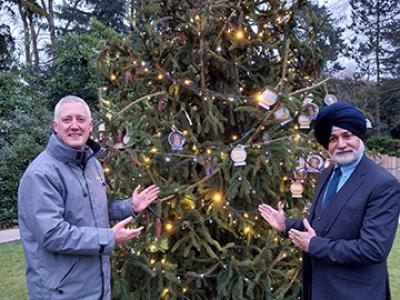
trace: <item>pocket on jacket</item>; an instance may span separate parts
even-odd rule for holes
[[[78,268],[80,260],[78,257],[77,259],[75,259],[71,266],[66,270],[62,276],[58,281],[59,282],[55,285],[55,289],[56,291],[60,291],[62,290],[61,288],[64,282],[65,283],[69,279],[74,271]]]

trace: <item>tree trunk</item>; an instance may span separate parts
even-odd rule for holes
[[[34,59],[33,62],[33,70],[36,75],[40,74],[39,73],[39,66],[40,60],[39,56],[38,43],[38,36],[35,27],[35,23],[33,20],[34,16],[31,13],[28,17],[29,22],[30,32],[32,43],[32,54]]]
[[[25,56],[26,64],[28,65],[28,69],[32,72],[32,64],[30,46],[30,34],[29,27],[27,19],[27,14],[24,10],[24,9],[19,2],[18,4],[18,8],[21,18],[23,25],[24,42]]]

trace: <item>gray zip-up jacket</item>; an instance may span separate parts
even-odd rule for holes
[[[18,194],[18,206],[20,231],[26,259],[26,269],[27,283],[30,299],[35,300],[52,299],[50,300],[66,299],[93,300],[110,299],[110,269],[109,256],[114,248],[115,241],[112,230],[108,227],[109,219],[122,219],[132,214],[130,199],[113,202],[109,213],[107,201],[105,180],[101,165],[96,158],[102,151],[99,145],[89,139],[86,148],[81,151],[72,148],[63,143],[54,133],[50,138],[47,147],[29,166],[21,179]]]

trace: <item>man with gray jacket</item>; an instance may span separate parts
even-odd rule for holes
[[[153,185],[140,192],[139,186],[132,192],[132,199],[113,201],[109,210],[105,188],[105,180],[101,165],[96,158],[102,151],[101,147],[89,138],[92,127],[90,110],[85,101],[75,96],[68,96],[61,99],[55,107],[53,126],[55,133],[51,135],[47,147],[28,167],[21,180],[18,193],[18,207],[20,231],[26,259],[26,273],[29,296],[31,300],[54,299],[68,299],[91,300],[110,299],[110,268],[109,257],[117,242],[121,244],[138,236],[143,228],[141,227],[133,229],[125,228],[137,214],[148,207],[158,196],[159,188]],[[109,219],[122,220],[113,227],[109,228]]]

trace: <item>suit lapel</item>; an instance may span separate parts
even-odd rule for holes
[[[311,223],[315,215],[315,210],[317,206],[319,199],[323,196],[321,195],[328,180],[331,174],[333,169],[333,165],[329,167],[323,172],[322,172],[317,185],[312,202],[312,205],[310,211],[310,215],[309,219]]]
[[[365,179],[366,167],[366,157],[364,156],[350,177],[347,181],[339,191],[331,200],[329,204],[321,213],[322,220],[320,228],[321,229],[320,233],[323,237],[326,234],[334,223],[346,203],[350,200],[353,195],[359,188]]]

